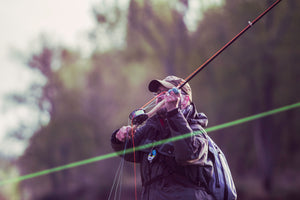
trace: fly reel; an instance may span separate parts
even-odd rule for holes
[[[146,111],[142,109],[136,109],[138,110],[134,110],[129,116],[130,121],[131,120],[133,125],[139,125],[143,123],[144,121],[148,119],[148,115],[144,112]]]
[[[153,109],[146,114],[144,109],[137,109],[132,112],[129,116],[129,118],[132,122],[133,125],[139,125],[141,124],[150,117],[157,112],[157,111],[164,103],[164,101],[162,101],[156,105]],[[168,93],[174,92],[175,94],[179,94],[179,89],[175,87],[168,91]]]

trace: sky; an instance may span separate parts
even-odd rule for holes
[[[42,82],[41,77],[35,74],[13,56],[13,51],[17,50],[21,52],[30,52],[34,49],[34,44],[42,34],[50,35],[53,40],[57,43],[76,48],[86,45],[87,32],[93,28],[94,24],[91,10],[92,6],[100,2],[95,0],[37,0],[0,0],[0,25],[1,29],[0,46],[0,152],[3,154],[21,154],[24,148],[23,143],[5,137],[9,131],[15,128],[22,119],[29,123],[33,123],[38,118],[37,114],[30,112],[25,106],[11,107],[7,107],[7,102],[4,101],[4,96],[10,93],[15,93],[24,92],[34,82]]]
[[[5,95],[15,93],[24,93],[32,83],[43,83],[42,78],[33,72],[19,60],[14,56],[13,52],[29,53],[34,51],[41,35],[50,36],[50,39],[56,44],[60,44],[64,46],[82,50],[89,48],[87,36],[88,32],[96,26],[92,14],[92,6],[99,5],[103,2],[109,3],[116,1],[104,0],[15,0],[0,0],[0,26],[1,30],[0,45],[0,154],[9,155],[21,155],[27,143],[17,141],[11,138],[6,137],[10,131],[14,130],[22,122],[31,125],[37,124],[40,116],[25,106],[20,106],[8,107],[9,102],[5,101]],[[198,0],[190,0],[190,8],[186,20],[187,25],[192,27],[195,20],[199,14],[198,6],[204,6],[208,4],[219,4],[221,0],[200,1]],[[125,6],[129,0],[117,0]]]

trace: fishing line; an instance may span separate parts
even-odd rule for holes
[[[120,178],[121,175],[123,170],[123,165],[124,161],[125,160],[121,159],[120,163],[115,176],[114,178],[112,187],[109,194],[108,200],[111,200],[113,192],[115,189],[114,197],[118,196],[116,194],[119,186]]]
[[[113,190],[115,189],[114,200],[116,200],[116,197],[119,196],[118,200],[119,199],[121,199],[121,192],[123,176],[123,169],[125,160],[123,159],[121,159],[119,167],[117,170],[113,183],[108,200],[110,200],[111,199]],[[136,199],[137,197],[137,193],[136,175],[135,157],[134,142],[133,143],[133,147],[132,147],[134,155],[134,165],[135,183],[135,187]],[[127,137],[126,138],[123,152],[123,156],[125,156],[125,154],[128,142],[129,141]],[[131,132],[131,136],[133,140],[133,132]],[[128,124],[130,124],[130,120],[128,120]],[[132,124],[131,127],[133,127]],[[119,194],[118,192],[119,190]]]
[[[133,159],[134,169],[134,177],[135,193],[135,200],[137,200],[137,179],[136,175],[137,177],[136,168],[136,153],[135,149],[134,136],[134,128],[132,123],[131,125],[131,137],[132,141],[131,139],[132,143],[133,155],[134,161]]]
[[[123,180],[122,178],[125,160],[123,159],[121,159],[120,163],[115,176],[113,182],[113,183],[109,196],[108,200],[111,200],[112,194],[114,189],[115,191],[114,196],[114,200],[116,200],[116,197],[119,196],[119,200],[121,195],[122,181]],[[123,152],[123,154],[124,156],[126,152],[127,142],[128,144],[128,139],[126,139]],[[119,195],[117,195],[117,194],[119,190]]]
[[[278,4],[281,0],[278,0],[274,3],[257,17],[252,21],[248,21],[248,25],[239,33],[227,43],[205,62],[200,66],[192,73],[179,84],[176,88],[181,89],[186,84],[201,71],[211,62],[236,40],[251,27],[258,21],[267,13]],[[136,111],[138,111],[141,113],[135,113],[135,111],[131,113],[131,117],[133,125],[134,124],[140,124],[147,119],[149,115],[145,114],[144,111],[145,107],[155,100],[160,94],[159,94],[153,98],[149,101],[146,104]],[[134,155],[134,161],[135,159],[135,151],[133,151]],[[136,181],[136,171],[135,173],[135,183]],[[133,137],[133,133],[132,136],[132,140],[134,140]],[[134,166],[134,171],[135,169],[135,164]],[[133,147],[134,149],[134,144]]]
[[[115,193],[115,197],[114,200],[118,200],[116,199],[120,200],[121,198],[122,189],[123,173],[124,166],[125,160],[123,159],[121,159],[121,167],[119,173],[117,184]],[[124,154],[125,156],[125,151]]]
[[[149,104],[144,107],[145,110],[150,109],[154,107],[156,105],[154,100],[152,100]],[[155,100],[157,98],[156,96]]]
[[[40,176],[45,175],[56,172],[84,165],[115,157],[133,152],[132,148],[124,150],[103,155],[95,157],[81,161],[72,163],[65,165],[29,174],[1,181],[0,186],[8,184],[22,181]],[[300,102],[285,106],[275,109],[250,116],[233,121],[218,125],[205,129],[207,133],[219,130],[237,125],[258,119],[264,117],[276,114],[285,111],[293,109],[300,107]],[[140,146],[135,147],[135,151],[137,151],[156,146],[169,142],[175,141],[186,138],[190,137],[190,133],[183,135],[166,139]],[[194,132],[194,134],[198,134],[202,132]]]

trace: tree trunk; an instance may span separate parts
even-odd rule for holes
[[[263,78],[262,83],[260,86],[262,90],[262,96],[260,105],[254,102],[253,108],[257,113],[263,111],[257,109],[260,108],[266,110],[271,110],[273,107],[273,97],[276,80],[275,73],[277,67],[276,58],[273,52],[279,40],[283,35],[286,31],[290,21],[291,16],[291,12],[288,12],[282,19],[278,25],[274,25],[274,16],[272,11],[265,16],[265,27],[268,37],[265,43],[265,49],[262,55],[262,64]],[[276,135],[278,131],[274,127],[273,129],[272,117],[267,117],[261,119],[255,123],[254,129],[255,145],[257,152],[258,160],[260,164],[260,168],[262,175],[262,183],[265,190],[269,192],[272,190],[273,186],[274,155],[274,144],[278,143]],[[293,9],[293,6],[296,2],[292,0],[288,2],[289,10]],[[267,5],[270,5],[274,2],[271,0],[266,0]]]

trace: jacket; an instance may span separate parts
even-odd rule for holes
[[[145,124],[137,129],[134,135],[134,143],[135,147],[142,145],[149,144],[164,139],[188,134],[188,136],[182,139],[145,149],[135,152],[135,162],[140,163],[140,167],[142,183],[142,200],[209,200],[214,198],[206,192],[205,185],[197,184],[192,181],[192,177],[191,167],[194,163],[201,164],[206,162],[208,150],[208,142],[202,134],[192,134],[196,131],[200,131],[205,134],[203,127],[207,125],[207,117],[202,113],[197,113],[195,106],[192,104],[183,111],[176,109],[166,113],[164,117],[156,115],[147,120]],[[111,142],[112,148],[116,151],[124,150],[125,143],[118,141],[115,136],[118,130],[112,134]],[[122,155],[125,160],[132,162],[134,161],[133,153]],[[132,140],[128,140],[126,144],[127,149],[132,147]]]

